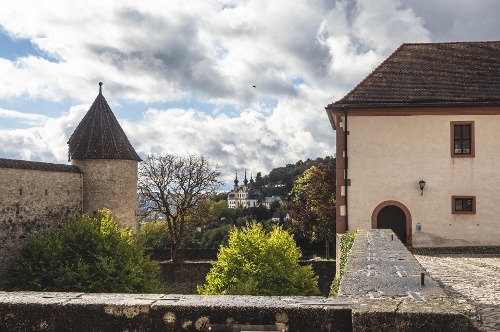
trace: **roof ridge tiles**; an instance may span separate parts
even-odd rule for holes
[[[327,106],[327,108],[360,107],[366,104],[384,106],[419,103],[452,104],[474,104],[478,102],[496,103],[500,105],[500,41],[482,42],[412,43],[403,44],[399,47],[341,99]]]

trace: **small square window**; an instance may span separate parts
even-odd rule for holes
[[[476,200],[475,196],[452,196],[452,214],[475,214],[476,212]]]

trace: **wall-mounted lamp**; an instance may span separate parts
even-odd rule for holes
[[[423,190],[425,186],[426,182],[424,180],[420,180],[419,183],[420,188],[421,192],[421,195],[423,195]]]

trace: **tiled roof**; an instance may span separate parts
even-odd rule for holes
[[[62,172],[81,173],[78,167],[70,165],[58,164],[39,162],[19,160],[9,159],[0,158],[0,168],[24,169],[29,170],[51,171],[54,172]]]
[[[496,105],[500,104],[500,40],[490,42],[467,42],[445,43],[404,44],[400,47],[342,99],[327,106],[334,108],[345,106],[354,107],[381,107],[417,105]]]
[[[142,161],[130,143],[124,132],[110,108],[100,89],[99,94],[92,105],[71,136],[68,142],[69,148],[69,159],[117,159]]]

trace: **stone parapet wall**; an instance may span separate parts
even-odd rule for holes
[[[416,259],[390,229],[373,229],[371,230],[359,230],[347,261],[339,289],[339,299],[356,302],[361,305],[353,309],[353,330],[359,331],[484,331],[478,314],[474,306],[468,303],[464,297],[449,297],[438,282],[428,275]],[[369,326],[376,326],[376,329]]]
[[[211,249],[177,249],[176,256],[179,261],[212,261],[217,259],[217,254],[219,249]],[[147,253],[151,256],[152,259],[160,261],[167,261],[171,259],[171,249],[146,249]]]
[[[413,254],[420,255],[437,255],[450,254],[457,255],[455,254],[478,255],[500,255],[500,246],[469,246],[465,247],[414,247],[409,249]]]
[[[206,276],[213,265],[209,262],[185,262],[179,263],[165,262],[161,264],[161,278],[170,293],[179,294],[197,294],[197,285],[202,285],[206,283]],[[318,282],[318,286],[322,295],[329,296],[331,284],[335,276],[335,261],[301,261],[299,265],[312,265],[315,274],[319,276]]]
[[[143,331],[179,332],[184,331],[240,331],[242,326],[254,325],[253,331],[281,331],[286,328],[290,332],[302,331],[313,332],[340,332],[351,331],[351,312],[349,305],[337,306],[335,300],[312,298],[255,297],[251,296],[217,296],[128,294],[35,293],[0,293],[0,330],[5,331]]]
[[[19,249],[30,235],[44,232],[59,226],[70,218],[82,211],[82,174],[74,172],[61,172],[8,168],[0,168],[0,273],[4,270],[6,266],[17,254]]]
[[[342,295],[336,298],[310,297],[207,296],[160,294],[98,294],[62,293],[0,292],[0,331],[173,331],[240,331],[244,330],[263,331],[313,332],[368,331],[444,331],[465,332],[484,331],[474,307],[459,297],[450,298],[433,279],[426,275],[425,286],[421,285],[418,277],[423,269],[389,229],[368,231],[360,231],[353,246],[341,285]]]

